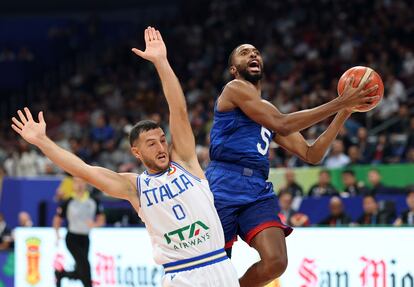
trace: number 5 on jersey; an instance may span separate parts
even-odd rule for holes
[[[263,142],[261,142],[257,143],[257,148],[259,153],[263,155],[266,155],[268,151],[270,144],[272,133],[271,131],[264,127],[262,127],[261,130],[261,138]]]

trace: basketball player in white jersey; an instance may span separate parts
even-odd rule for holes
[[[213,203],[213,196],[196,156],[194,136],[189,121],[182,89],[167,59],[166,47],[159,32],[149,26],[145,31],[146,51],[132,49],[135,54],[152,62],[155,66],[161,80],[165,96],[169,105],[172,142],[169,148],[164,132],[154,121],[142,121],[135,125],[130,134],[131,151],[136,158],[143,162],[147,170],[139,176],[131,173],[117,173],[107,169],[88,165],[75,155],[61,148],[46,136],[46,125],[42,111],[38,116],[38,122],[34,121],[28,108],[17,112],[19,119],[12,117],[12,128],[28,142],[37,146],[46,156],[63,169],[74,176],[82,178],[108,195],[129,201],[145,223],[152,241],[154,258],[157,264],[163,264],[165,272],[162,285],[177,287],[203,286],[228,287],[239,286],[236,272],[224,250],[224,239],[222,227]]]

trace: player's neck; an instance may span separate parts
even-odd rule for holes
[[[252,82],[245,79],[241,77],[237,79],[247,82],[251,84],[259,91],[261,91],[261,80],[259,80],[256,82]]]
[[[168,167],[167,167],[164,169],[157,169],[147,168],[146,171],[148,175],[154,175],[161,174],[167,171],[169,168],[169,164]]]

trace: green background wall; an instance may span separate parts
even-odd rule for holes
[[[370,186],[367,177],[369,170],[374,169],[378,169],[382,177],[382,181],[386,186],[403,187],[414,184],[414,164],[394,164],[392,165],[368,165],[354,166],[351,168],[356,174],[357,180],[365,183],[366,186]],[[307,167],[305,168],[299,168],[295,169],[294,168],[297,182],[304,188],[304,192],[307,193],[310,187],[317,182],[319,171],[323,168],[319,167]],[[270,169],[269,180],[272,181],[275,187],[275,191],[278,192],[285,184],[284,176],[286,169],[282,168],[275,169]],[[341,168],[342,169],[331,169],[331,176],[333,185],[339,190],[343,189],[341,172],[345,169]]]

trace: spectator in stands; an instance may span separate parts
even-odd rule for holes
[[[368,132],[366,128],[364,127],[360,127],[357,132],[357,136],[355,140],[355,144],[357,144],[359,148],[359,152],[362,158],[362,162],[366,163],[371,162],[373,152],[374,148],[374,145],[368,142]]]
[[[349,167],[355,165],[359,165],[367,163],[365,162],[364,162],[362,157],[358,146],[356,145],[351,145],[348,149],[348,155],[350,159],[350,161],[347,166]]]
[[[91,134],[91,139],[97,142],[104,143],[114,138],[114,131],[112,127],[108,124],[108,121],[103,114],[98,114],[96,120],[95,127],[92,129]]]
[[[286,169],[285,176],[286,185],[281,189],[281,192],[286,192],[291,194],[293,198],[298,197],[303,197],[303,188],[296,182],[295,177],[295,173],[293,169]]]
[[[20,211],[18,215],[18,222],[20,227],[33,227],[33,223],[31,217],[29,213],[25,211]]]
[[[326,196],[339,195],[338,191],[335,189],[331,183],[331,179],[330,174],[328,170],[321,170],[319,174],[319,178],[318,183],[317,183],[311,187],[307,195],[313,197]]]
[[[342,173],[342,179],[344,186],[344,190],[341,194],[341,196],[346,197],[359,195],[363,195],[368,193],[368,190],[364,188],[362,184],[357,182],[357,180],[355,176],[355,172],[352,170],[344,170]]]
[[[4,47],[2,51],[0,53],[0,62],[12,62],[16,60],[16,54],[10,48],[6,47]]]
[[[330,211],[330,215],[320,222],[320,225],[326,225],[335,227],[336,226],[344,226],[349,225],[352,221],[352,219],[345,213],[343,203],[341,198],[337,196],[335,196],[330,199],[329,207]]]
[[[388,213],[382,212],[379,211],[378,203],[373,195],[365,195],[363,199],[363,209],[364,213],[363,214],[357,221],[358,224],[365,225],[379,225],[390,224],[392,221]]]
[[[377,164],[383,163],[387,163],[392,155],[392,151],[391,146],[389,142],[389,136],[385,134],[381,134],[378,136],[378,140],[374,149],[372,161],[372,163]]]
[[[34,54],[28,49],[29,48],[24,46],[22,47],[21,47],[17,55],[18,62],[19,61],[28,62],[32,62],[34,59]]]
[[[287,192],[281,192],[279,195],[279,203],[280,211],[278,215],[283,223],[292,226],[296,227],[303,226],[309,226],[310,222],[308,216],[302,213],[300,213],[296,211],[292,208],[292,204],[293,198],[291,193]]]
[[[33,150],[27,142],[23,140],[19,140],[18,145],[18,151],[12,151],[11,153],[4,163],[4,167],[8,175],[11,176],[23,177],[24,176],[36,176],[40,175],[44,173],[43,167],[44,157],[40,156],[34,149]]]
[[[390,131],[394,133],[401,134],[408,134],[408,133],[410,126],[410,112],[409,107],[407,103],[401,103],[396,117],[397,121],[395,124],[390,127]]]
[[[11,232],[7,225],[7,224],[2,213],[0,213],[0,251],[9,249],[11,247],[11,243],[12,239],[11,236]]]
[[[414,186],[410,186],[408,189],[408,193],[406,198],[406,202],[408,207],[408,210],[404,211],[396,220],[393,224],[397,226],[405,225],[414,226]]]
[[[369,193],[373,195],[382,194],[387,194],[392,193],[397,189],[393,188],[387,187],[381,182],[381,176],[378,170],[376,169],[371,169],[368,173],[368,180],[372,186],[372,187],[369,191]]]
[[[340,140],[336,140],[332,143],[332,147],[329,155],[326,159],[325,162],[325,166],[328,168],[338,168],[346,166],[350,162],[350,158],[344,153],[344,149],[343,142]]]
[[[410,147],[412,148],[409,148],[406,154],[406,159],[403,161],[406,163],[414,163],[414,147]]]
[[[410,119],[410,126],[408,131],[407,132],[408,137],[406,142],[405,149],[405,156],[407,157],[408,152],[410,148],[414,148],[414,117],[413,115]]]

